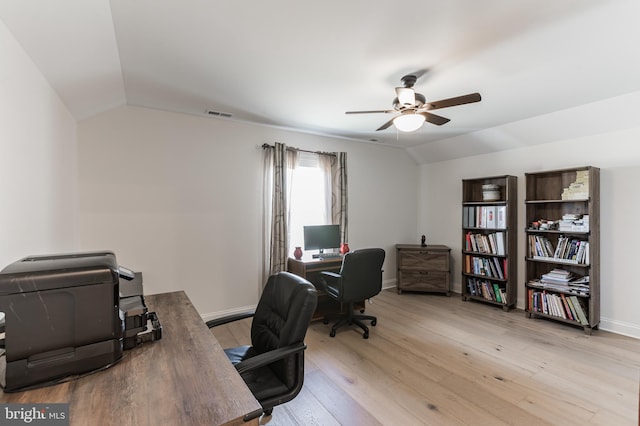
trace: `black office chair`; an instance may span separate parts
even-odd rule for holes
[[[370,320],[373,327],[377,324],[377,318],[373,316],[354,314],[354,303],[369,299],[378,294],[382,287],[382,267],[386,252],[380,248],[368,248],[346,253],[339,273],[324,271],[320,273],[320,283],[326,293],[332,298],[348,305],[346,314],[340,315],[326,315],[323,321],[326,325],[333,316],[340,319],[331,327],[330,336],[335,337],[336,331],[340,326],[356,324],[364,330],[363,338],[368,339],[369,335],[369,328],[361,321]]]
[[[317,292],[313,284],[301,277],[287,272],[280,272],[269,277],[255,311],[233,315],[206,322],[209,328],[241,319],[253,317],[251,327],[251,338],[252,346],[247,346],[225,349],[225,353],[242,377],[262,407],[262,411],[248,416],[243,420],[248,421],[263,414],[270,415],[274,406],[285,403],[295,398],[302,388],[304,375],[304,351],[306,347],[304,339],[317,303]]]

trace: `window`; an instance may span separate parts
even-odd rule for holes
[[[289,224],[289,247],[300,246],[304,248],[303,235],[303,225],[314,225],[331,224],[331,189],[330,162],[322,155],[299,151],[296,166],[290,177]]]
[[[310,152],[293,148],[289,149],[284,144],[276,142],[273,147],[263,143],[263,148],[267,150],[264,159],[265,163],[264,188],[264,278],[279,271],[286,270],[288,257],[292,255],[294,246],[303,246],[304,237],[303,230],[304,225],[339,224],[342,242],[347,242],[347,185],[346,152],[339,152],[334,154]]]

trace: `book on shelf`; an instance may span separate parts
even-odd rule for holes
[[[545,236],[534,234],[528,234],[528,249],[529,257],[536,259],[570,263],[575,264],[588,264],[589,260],[589,242],[584,240],[563,236],[559,236],[557,244],[555,248],[549,239]]]
[[[485,208],[486,222],[486,228],[492,228],[490,229],[496,228],[496,215],[495,206],[486,206]]]
[[[500,264],[500,260],[499,259],[494,257],[492,259],[495,266],[495,269],[500,279],[504,279],[505,277],[503,273],[502,268]]]
[[[570,297],[565,297],[566,301],[568,305],[572,316],[574,321],[581,322],[578,317],[577,312],[576,310]]]
[[[565,305],[561,296],[557,294],[549,293],[543,290],[541,291],[532,291],[531,288],[528,294],[529,299],[528,304],[529,310],[533,312],[539,312],[548,315],[570,320],[570,314]]]
[[[485,276],[489,278],[502,279],[507,276],[505,273],[503,266],[505,262],[501,262],[496,258],[488,258],[469,255],[465,255],[465,272],[471,274]]]
[[[589,323],[588,319],[587,318],[587,314],[582,304],[577,296],[569,296],[569,300],[570,300],[576,312],[579,322],[583,325],[588,325]]]
[[[533,279],[528,282],[529,285],[549,290],[581,295],[588,296],[590,292],[589,281],[589,276],[577,277],[571,272],[560,269],[553,269],[553,270],[543,275],[538,279]]]
[[[505,240],[503,232],[497,232],[488,234],[467,232],[465,235],[465,250],[479,253],[499,255],[505,255]]]
[[[502,298],[500,292],[499,286],[495,283],[493,285],[493,293],[495,297],[495,301],[502,303]]]
[[[561,219],[558,222],[558,230],[565,232],[589,232],[590,223],[588,214],[583,215],[581,214],[574,214],[568,213],[563,215]]]
[[[503,229],[505,229],[507,225],[506,210],[506,206],[496,206],[496,228]]]
[[[552,283],[568,284],[574,277],[573,273],[559,268],[555,268],[550,271],[546,273],[541,276],[541,282]]]
[[[500,255],[505,255],[505,246],[504,233],[502,232],[496,232],[495,234],[497,250],[497,254]]]
[[[529,288],[528,295],[528,307],[529,311],[542,313],[548,315],[570,320],[578,322],[584,326],[588,325],[587,311],[578,296],[548,293],[544,290],[536,291]]]
[[[560,294],[560,297],[562,301],[565,311],[569,320],[575,320],[573,316],[566,297],[565,294]]]
[[[576,171],[576,180],[567,187],[563,189],[561,196],[562,200],[583,200],[589,198],[589,171],[587,170]]]
[[[487,280],[471,277],[467,277],[467,287],[470,295],[483,298],[490,301],[494,301],[503,304],[507,304],[507,294],[506,289],[503,289],[498,283],[492,283]]]
[[[493,287],[495,296],[497,302],[504,304],[507,304],[507,299],[506,290],[500,287],[497,283],[493,283]]]
[[[485,207],[483,206],[478,206],[480,207],[476,207],[476,227],[481,228],[485,228],[486,226],[486,214]]]
[[[553,248],[553,246],[549,239],[543,236],[539,235],[530,234],[528,237],[529,243],[528,245],[529,249],[529,256],[532,257],[546,257],[544,258],[554,257],[557,250]]]
[[[470,221],[470,211],[471,207],[469,206],[463,206],[463,227],[465,228],[472,227],[472,223],[474,223]]]
[[[473,296],[476,296],[477,294],[477,287],[475,284],[475,278],[467,278],[467,285],[469,293]]]
[[[469,232],[468,231],[465,235],[465,246],[464,250],[467,251],[475,251],[474,248],[474,242],[472,242],[472,237],[471,239],[472,234]]]
[[[463,227],[470,228],[502,229],[506,228],[506,206],[486,205],[488,206],[463,206]]]

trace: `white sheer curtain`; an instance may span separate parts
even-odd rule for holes
[[[318,157],[318,166],[323,175],[323,194],[325,194],[323,210],[325,219],[324,224],[334,224],[332,216],[332,163],[335,157],[330,155],[320,155],[316,154]]]

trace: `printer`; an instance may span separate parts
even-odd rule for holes
[[[149,312],[144,300],[143,291],[143,280],[141,272],[134,272],[119,265],[119,293],[120,309],[124,316],[124,326],[123,347],[125,350],[133,348],[146,341],[151,341],[160,339],[162,335],[162,327],[155,312]]]
[[[149,312],[144,302],[142,287],[142,275],[118,265],[115,254],[108,251],[26,257],[7,266],[0,273],[0,321],[4,313],[4,324],[0,324],[0,333],[4,329],[4,337],[0,342],[4,353],[0,358],[0,383],[5,392],[16,391],[55,383],[66,378],[109,367],[121,359],[124,350],[133,348],[144,341],[160,339],[162,328],[155,313]]]

